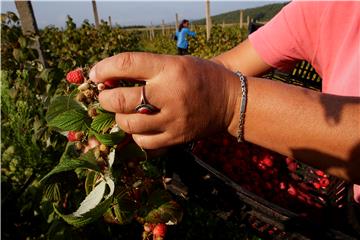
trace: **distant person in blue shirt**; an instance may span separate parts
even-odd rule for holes
[[[185,19],[184,19],[179,26],[178,30],[176,32],[177,43],[178,55],[187,55],[188,53],[188,45],[187,36],[189,35],[193,37],[197,36],[196,35],[196,33],[189,30],[189,21]]]

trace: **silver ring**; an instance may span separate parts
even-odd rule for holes
[[[145,85],[142,86],[141,96],[141,100],[140,104],[137,105],[135,109],[136,111],[136,112],[144,114],[151,114],[157,111],[157,108],[147,102],[145,96]]]

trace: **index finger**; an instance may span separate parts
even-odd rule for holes
[[[146,80],[151,78],[157,75],[161,70],[165,61],[163,60],[164,56],[156,54],[141,52],[124,52],[114,56],[104,59],[97,63],[90,71],[89,78],[94,82],[103,82],[107,80],[126,79],[131,79]]]

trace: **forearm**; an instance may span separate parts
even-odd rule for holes
[[[224,66],[228,69],[234,72],[241,71],[244,75],[249,76],[259,76],[263,73],[267,71],[272,67],[266,64],[256,52],[254,48],[251,45],[250,41],[247,39],[234,48],[215,57],[211,59],[213,61]]]
[[[265,147],[307,163],[315,167],[326,170],[332,174],[348,180],[360,182],[360,98],[334,96],[274,81],[248,77],[248,100],[245,121],[245,140]],[[238,128],[240,95],[231,125],[230,123],[229,132],[236,137]]]

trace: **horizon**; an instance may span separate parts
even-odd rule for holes
[[[113,1],[101,1],[96,1],[99,17],[102,20],[107,21],[110,15],[113,25],[119,25],[124,27],[133,26],[141,26],[160,25],[163,19],[167,24],[175,24],[175,14],[178,13],[179,19],[185,18],[193,21],[205,18],[205,1]],[[77,26],[82,24],[86,19],[94,25],[94,19],[91,1],[51,1],[32,1],[32,5],[37,24],[40,29],[52,25],[61,28],[65,26],[66,21],[68,14],[73,20]],[[285,1],[211,1],[210,5],[211,15],[213,16],[224,13],[237,10],[257,7],[275,3],[287,2]],[[18,15],[15,5],[15,1],[10,1],[6,0],[1,2],[1,13],[5,13],[8,11],[14,12]]]

